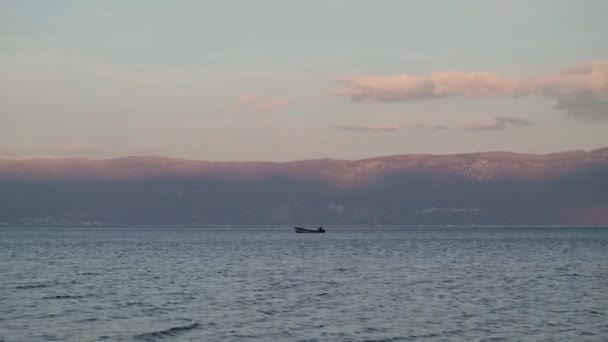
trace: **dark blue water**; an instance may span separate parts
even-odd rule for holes
[[[114,228],[13,228],[0,228],[0,341],[364,341],[522,341],[606,341],[608,337],[608,229],[595,228],[427,229],[329,229],[327,234],[296,234],[290,229]]]

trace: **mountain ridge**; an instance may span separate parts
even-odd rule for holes
[[[107,224],[241,224],[383,225],[586,224],[608,224],[608,147],[591,151],[571,151],[547,154],[522,154],[507,152],[483,152],[446,155],[413,154],[385,156],[355,160],[321,159],[284,162],[218,162],[158,157],[125,157],[110,159],[58,159],[0,160],[0,222],[16,224],[86,223]]]
[[[356,181],[379,172],[395,172],[422,169],[444,168],[452,173],[461,174],[476,178],[490,178],[502,176],[509,172],[511,176],[526,176],[537,177],[552,173],[550,169],[555,167],[570,168],[586,164],[602,164],[608,162],[608,147],[589,151],[567,151],[558,153],[540,154],[519,153],[499,151],[446,154],[401,154],[350,160],[327,158],[280,162],[270,161],[212,161],[153,156],[130,156],[107,159],[70,158],[0,159],[0,177],[13,176],[18,178],[57,177],[61,178],[62,174],[72,177],[91,179],[98,177],[112,179],[149,177],[174,175],[189,176],[198,176],[206,174],[223,173],[223,176],[271,175],[277,172],[302,176],[306,170],[313,175],[339,175],[333,181],[346,180]]]

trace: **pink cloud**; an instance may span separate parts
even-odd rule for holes
[[[237,100],[237,105],[246,109],[253,112],[269,112],[284,108],[292,102],[289,98],[279,97],[263,96],[248,94],[240,96]]]
[[[587,95],[587,96],[600,97],[608,96],[608,62],[603,63],[596,63],[572,67],[560,72],[542,75],[523,80],[520,86],[520,92],[530,94],[541,94],[545,96],[559,98],[563,97]]]
[[[595,63],[573,67],[558,73],[549,74],[527,80],[522,86],[523,90],[529,94],[533,94],[538,93],[547,97],[554,98],[557,103],[556,108],[564,111],[575,118],[594,119],[608,119],[608,62]]]
[[[579,118],[608,119],[608,62],[576,66],[559,72],[527,77],[512,77],[490,72],[435,72],[425,75],[404,74],[389,76],[351,76],[337,79],[342,86],[335,91],[337,95],[347,97],[356,102],[392,102],[442,98],[453,96],[463,96],[475,98],[497,96],[543,96],[556,100],[558,109],[565,110],[569,115]]]
[[[354,132],[379,132],[388,133],[397,132],[401,130],[404,126],[400,124],[396,123],[389,123],[385,124],[380,124],[358,125],[339,125],[333,126],[330,128],[337,130],[349,131]]]
[[[345,77],[338,80],[344,86],[337,90],[336,94],[350,97],[353,101],[366,102],[386,102],[438,98],[452,96],[464,96],[481,97],[494,96],[509,93],[514,93],[517,88],[518,83],[517,79],[507,78],[496,73],[482,72],[435,72],[428,75],[410,75],[406,74],[391,76],[357,76]]]

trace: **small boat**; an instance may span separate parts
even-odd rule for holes
[[[315,230],[316,229],[309,229],[298,227],[294,227],[295,232],[298,233],[325,233],[325,229],[321,227]]]

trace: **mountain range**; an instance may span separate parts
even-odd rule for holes
[[[608,148],[591,151],[573,151],[541,155],[504,152],[490,152],[444,155],[410,154],[354,160],[323,159],[288,162],[215,162],[157,157],[125,157],[113,159],[0,159],[0,224],[70,224],[103,225],[110,224],[203,225],[207,224],[232,225],[458,225],[608,225]]]

